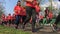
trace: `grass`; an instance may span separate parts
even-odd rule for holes
[[[10,28],[3,26],[0,25],[0,34],[32,34],[29,32],[25,32],[25,31],[12,28]]]

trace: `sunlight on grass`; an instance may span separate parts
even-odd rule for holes
[[[29,32],[24,32],[24,31],[12,28],[5,27],[0,25],[0,34],[32,34]]]

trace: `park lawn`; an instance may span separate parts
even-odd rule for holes
[[[32,34],[30,32],[26,32],[22,30],[12,28],[3,26],[0,25],[0,34]]]

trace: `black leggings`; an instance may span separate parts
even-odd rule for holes
[[[22,16],[22,22],[24,22],[26,18],[26,16]]]
[[[26,7],[26,12],[27,16],[25,21],[24,22],[24,26],[27,22],[28,24],[28,22],[31,18],[32,15],[32,30],[36,29],[35,28],[36,18],[36,13],[35,8],[34,8],[27,6]]]

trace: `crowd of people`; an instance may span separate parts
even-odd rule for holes
[[[43,22],[43,20],[45,17],[48,21],[49,24],[53,17],[53,15],[52,11],[48,9],[48,6],[45,11],[45,16],[41,15],[43,14],[38,14],[42,11],[39,10],[41,9],[38,2],[36,1],[38,0],[26,0],[26,2],[25,0],[26,4],[23,8],[21,5],[21,2],[19,0],[14,8],[14,14],[13,15],[9,14],[7,15],[9,16],[5,16],[5,14],[2,14],[2,18],[1,16],[2,20],[2,25],[8,26],[7,25],[10,27],[12,25],[17,25],[15,26],[14,26],[17,30],[20,23],[21,24],[22,22],[22,27],[24,30],[26,23],[30,22],[32,25],[32,32],[35,32],[35,23],[38,23],[35,21],[39,19],[39,22]]]

